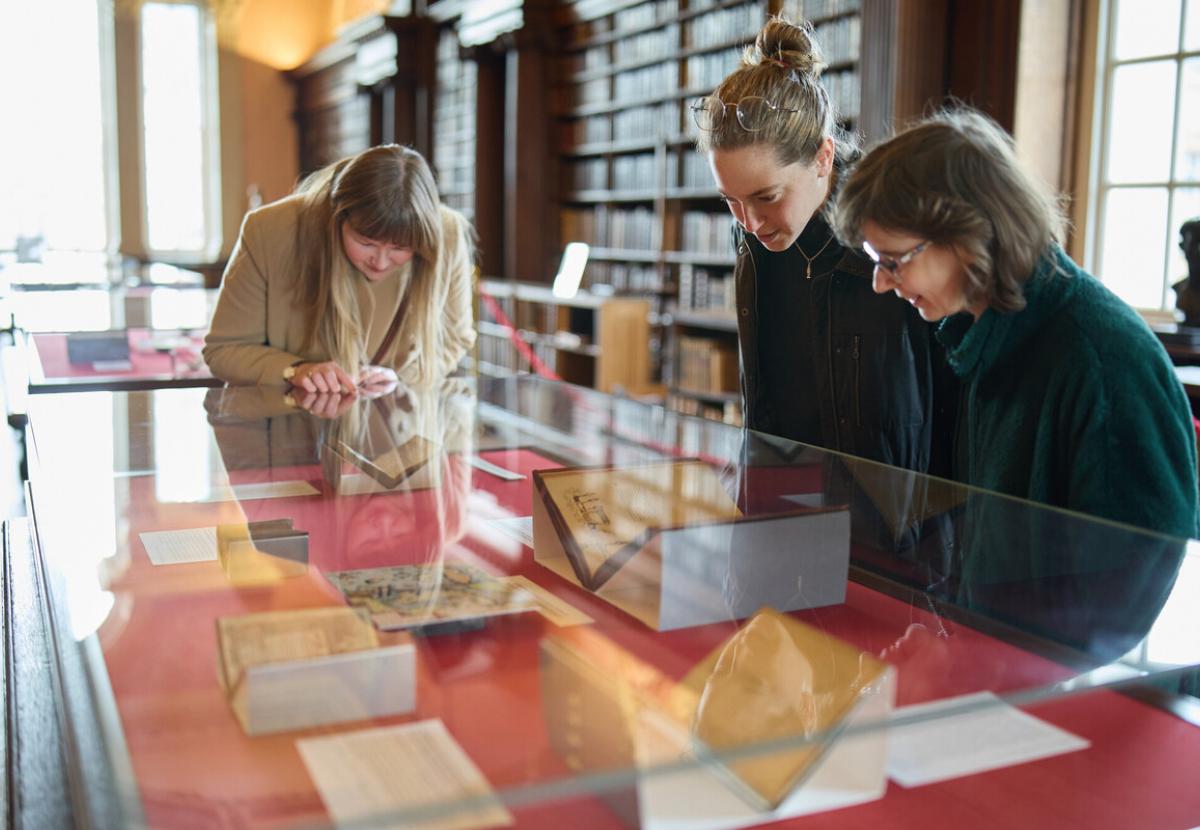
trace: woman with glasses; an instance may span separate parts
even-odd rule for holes
[[[290,385],[300,391],[299,403],[332,416],[348,394],[381,392],[398,383],[426,386],[450,373],[475,340],[472,306],[473,231],[465,218],[440,202],[434,178],[424,158],[412,149],[393,144],[370,148],[310,174],[293,195],[248,213],[224,275],[221,294],[202,353],[214,376],[231,384]]]
[[[954,456],[957,477],[972,485],[1179,536],[1191,537],[1197,534],[1197,462],[1194,430],[1187,399],[1162,346],[1138,315],[1093,277],[1078,267],[1057,243],[1063,220],[1054,199],[1017,162],[1010,137],[980,113],[965,110],[931,117],[877,147],[862,159],[841,187],[834,214],[839,236],[849,244],[860,244],[875,263],[873,285],[879,295],[893,293],[927,320],[941,322],[936,332],[964,389]]]
[[[744,419],[753,429],[919,471],[940,470],[948,460],[951,414],[934,404],[954,403],[954,392],[941,394],[941,382],[949,377],[929,329],[914,309],[883,301],[870,291],[870,262],[859,250],[844,248],[835,237],[823,211],[842,171],[859,153],[836,123],[836,113],[818,78],[823,66],[811,27],[774,18],[765,25],[740,65],[707,97],[693,103],[698,150],[707,155],[719,191],[734,217],[735,276]]]

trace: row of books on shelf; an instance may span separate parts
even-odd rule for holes
[[[572,147],[580,144],[603,143],[614,141],[651,141],[678,136],[681,128],[681,110],[678,102],[671,101],[659,104],[637,106],[606,113],[562,121],[560,136],[564,147]]]
[[[655,59],[671,53],[678,45],[678,33],[676,27],[670,25],[663,28],[650,30],[584,49],[567,55],[564,65],[567,75],[598,70]]]
[[[821,82],[827,91],[831,102],[838,117],[852,120],[857,118],[861,108],[861,84],[859,72],[855,70],[828,73],[822,76]]]
[[[687,336],[682,334],[677,340],[678,356],[675,382],[678,387],[695,392],[707,393],[730,394],[738,391],[738,351],[736,342],[726,339]]]
[[[696,152],[688,151],[681,154],[680,185],[686,188],[714,188],[714,182],[709,162],[707,157]]]
[[[639,154],[625,155],[614,157],[612,163],[612,179],[614,188],[621,190],[633,190],[649,188],[653,187],[658,180],[654,153]]]
[[[624,208],[614,208],[602,205],[587,209],[567,209],[560,212],[562,242],[581,241],[597,247],[652,251],[657,247],[657,223],[654,211],[646,207]]]
[[[736,308],[736,296],[735,283],[732,272],[726,269],[716,269],[694,266],[686,263],[678,266],[678,309],[686,311],[722,312],[733,313]]]
[[[690,415],[738,426],[742,424],[741,404],[736,401],[711,401],[676,395],[671,395],[668,404],[671,409],[684,415]],[[685,452],[700,452],[699,447],[702,443],[703,435],[695,429],[681,432],[681,436],[686,436],[685,440],[678,441],[678,446]],[[698,445],[696,449],[688,449],[688,444]]]
[[[861,32],[861,20],[857,17],[845,17],[826,23],[820,24],[815,27],[816,38],[821,47],[824,58],[828,63],[836,63],[859,60],[860,54]]]
[[[675,18],[680,10],[678,0],[653,0],[653,1],[617,10],[611,14],[576,23],[570,27],[570,40],[575,43],[581,43],[611,33],[640,29],[652,26],[656,23],[669,21]]]
[[[837,15],[858,11],[861,7],[861,0],[785,0],[780,13],[792,20],[802,17],[809,20],[816,20]]]
[[[752,2],[744,4],[720,9],[700,15],[685,21],[683,25],[684,44],[686,48],[702,48],[719,45],[742,38],[753,39],[765,21],[764,5]]]
[[[621,263],[591,262],[585,271],[585,286],[590,289],[599,286],[606,286],[616,293],[661,293],[666,289],[666,283],[657,266],[629,263]]]
[[[709,212],[692,210],[682,213],[680,246],[682,250],[704,255],[727,255],[732,257],[732,245],[730,233],[731,219],[727,211],[719,212]]]
[[[741,55],[741,48],[731,48],[714,52],[692,55],[687,58],[685,64],[686,75],[684,85],[688,89],[695,90],[705,88],[714,88],[732,71],[739,66]]]

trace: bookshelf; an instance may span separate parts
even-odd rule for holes
[[[438,181],[440,195],[444,203],[458,210],[472,220],[475,215],[476,98],[478,75],[476,62],[462,57],[458,34],[453,27],[447,26],[440,30],[437,43],[436,86],[433,108],[434,136],[433,165]]]
[[[860,0],[794,0],[785,3],[748,0],[581,0],[561,6],[555,19],[560,44],[555,124],[560,171],[560,242],[585,241],[594,249],[583,283],[590,290],[644,298],[661,324],[651,331],[652,376],[666,388],[669,407],[737,422],[740,418],[736,379],[736,335],[731,217],[715,190],[707,160],[694,151],[695,128],[688,109],[691,100],[710,92],[733,69],[770,14],[781,13],[793,20],[803,17],[813,23],[829,66],[822,77],[848,129],[856,128],[862,91],[859,68],[862,36]]]
[[[479,374],[499,376],[537,371],[539,363],[565,381],[609,392],[621,391],[639,396],[651,390],[649,343],[650,303],[635,297],[600,296],[583,290],[570,299],[555,297],[549,286],[532,283],[517,283],[501,280],[480,280],[477,289],[477,341],[474,366]],[[514,336],[524,345],[520,349],[513,345]]]

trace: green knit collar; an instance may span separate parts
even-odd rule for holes
[[[1018,312],[1002,313],[987,308],[976,322],[969,313],[961,313],[942,320],[935,334],[947,349],[947,358],[956,375],[963,378],[985,373],[1019,348],[1028,338],[1041,329],[1046,320],[1062,306],[1074,292],[1077,280],[1062,278],[1075,276],[1082,272],[1056,242],[1038,262],[1032,275],[1023,286],[1026,307]]]

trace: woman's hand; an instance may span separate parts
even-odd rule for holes
[[[306,391],[295,399],[296,405],[316,416],[321,418],[334,419],[343,415],[353,403],[356,397],[353,393],[347,394],[310,392]]]
[[[354,379],[334,361],[301,363],[295,367],[295,372],[291,380],[292,385],[307,392],[330,394],[346,394],[352,397],[356,391],[357,385]]]
[[[372,398],[393,392],[399,383],[399,378],[393,369],[381,366],[369,365],[361,370],[358,380],[358,386],[364,395]]]

